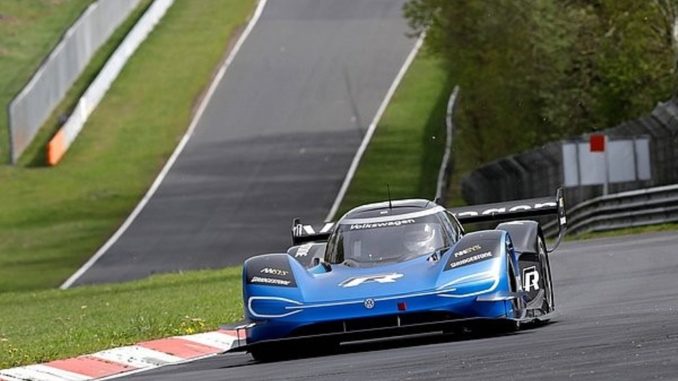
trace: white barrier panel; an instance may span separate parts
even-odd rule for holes
[[[642,180],[651,180],[651,175],[649,145],[649,138],[641,138],[609,141],[604,152],[591,152],[589,143],[565,143],[562,148],[563,160],[563,170],[565,186],[594,185]]]
[[[47,156],[48,165],[56,165],[82,129],[85,123],[117,77],[128,60],[166,13],[175,0],[155,0],[109,59],[101,71],[80,99],[76,108],[69,118],[48,145]]]
[[[27,84],[11,102],[8,109],[10,136],[11,160],[15,163],[39,130],[85,68],[95,53],[109,38],[115,30],[131,13],[141,0],[98,0],[87,8],[68,30]]]

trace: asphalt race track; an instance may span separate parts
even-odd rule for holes
[[[322,222],[331,206],[367,128],[416,41],[408,36],[409,29],[402,15],[403,0],[270,0],[266,5],[262,15],[216,88],[190,140],[153,197],[125,232],[74,284],[116,282],[141,278],[153,273],[237,265],[251,255],[285,250],[289,246],[291,221],[296,215],[314,223]]]
[[[678,379],[678,233],[661,233],[645,235],[566,243],[551,259],[559,317],[551,324],[505,336],[476,339],[470,338],[437,337],[402,340],[396,342],[346,347],[341,354],[264,364],[255,363],[249,355],[238,353],[223,355],[187,364],[161,368],[154,371],[124,378],[131,381],[170,380],[275,380],[279,379],[366,380],[403,379],[423,380],[462,379],[484,380],[495,379],[631,379],[635,380]]]

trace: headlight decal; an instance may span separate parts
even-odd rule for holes
[[[301,310],[294,310],[290,311],[288,307],[293,306],[299,306],[303,303],[294,300],[280,297],[266,296],[253,296],[248,299],[247,308],[251,315],[257,318],[283,318],[301,312]]]

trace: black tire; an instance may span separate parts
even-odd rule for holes
[[[270,345],[261,345],[256,347],[249,350],[249,352],[253,359],[259,362],[270,362],[285,359],[281,354],[285,352],[280,352],[276,346]]]
[[[296,341],[292,344],[283,345],[274,343],[257,345],[248,350],[250,354],[257,362],[271,362],[284,360],[327,355],[336,353],[339,349],[339,341],[331,337],[329,338],[320,338]],[[296,351],[291,351],[292,347]]]

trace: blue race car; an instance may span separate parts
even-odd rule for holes
[[[500,327],[512,330],[519,328],[521,323],[548,321],[555,309],[548,254],[540,224],[531,220],[517,219],[557,213],[560,230],[558,243],[566,228],[562,191],[558,190],[556,198],[542,198],[460,208],[448,210],[434,202],[419,199],[394,201],[365,205],[351,210],[335,223],[328,223],[318,230],[295,219],[292,229],[293,245],[286,253],[260,255],[248,259],[243,266],[243,294],[246,319],[246,348],[255,359],[267,361],[290,353],[290,341],[313,341],[314,347],[334,347],[345,341],[432,331],[454,332],[461,327]],[[495,229],[466,233],[460,222],[485,222],[494,220],[512,220],[498,225]]]

